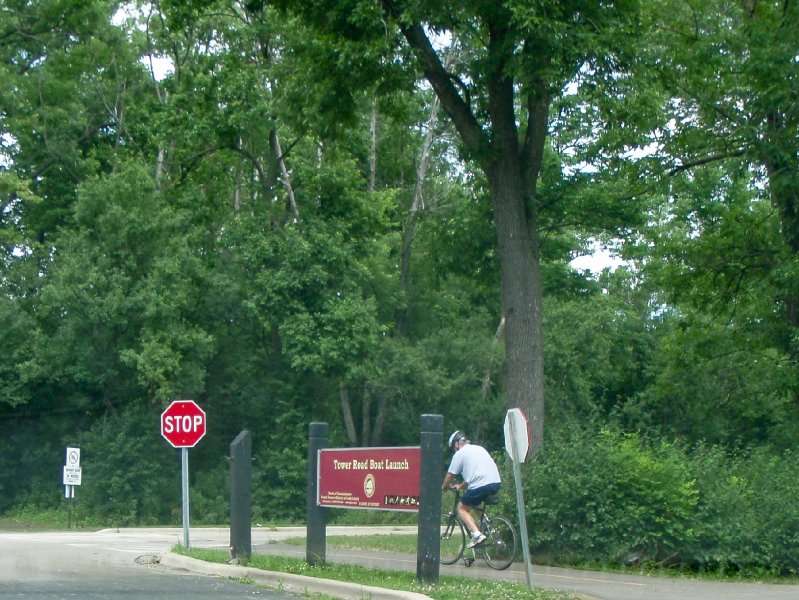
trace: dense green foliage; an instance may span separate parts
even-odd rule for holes
[[[763,573],[796,576],[799,572],[799,562],[793,549],[798,544],[799,484],[794,476],[795,452],[774,453],[767,449],[737,450],[701,445],[692,448],[661,440],[650,440],[600,429],[575,427],[549,439],[544,451],[530,465],[525,464],[525,495],[532,553],[540,559],[566,563],[614,563],[619,566],[643,565],[686,568],[756,576]],[[505,511],[514,510],[509,498]]]
[[[227,446],[243,428],[254,432],[254,520],[269,522],[304,518],[306,430],[312,420],[330,423],[330,445],[410,445],[418,442],[419,414],[442,413],[446,429],[463,428],[491,449],[502,448],[502,419],[510,398],[508,376],[533,363],[506,357],[505,257],[497,238],[497,160],[474,154],[454,113],[442,114],[407,39],[411,22],[427,22],[442,64],[489,145],[500,143],[492,99],[492,51],[537,103],[508,120],[542,136],[532,189],[525,187],[524,206],[542,295],[541,330],[547,422],[541,454],[525,468],[532,542],[537,555],[556,561],[650,561],[709,569],[797,573],[797,488],[790,473],[799,425],[799,234],[796,150],[799,11],[794,2],[687,3],[619,2],[595,15],[596,3],[528,2],[466,3],[482,30],[445,3],[388,1],[385,16],[374,2],[323,3],[335,11],[313,12],[314,3],[187,1],[128,5],[125,13],[117,2],[0,2],[0,512],[62,508],[61,470],[66,445],[80,446],[84,476],[75,513],[88,522],[125,525],[180,521],[179,455],[159,435],[159,414],[173,399],[194,398],[208,413],[208,435],[191,453],[193,523],[227,521]],[[580,271],[571,262],[597,245],[611,246],[627,262],[616,270]],[[517,40],[498,49],[486,45],[499,27]]]

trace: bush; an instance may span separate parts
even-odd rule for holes
[[[575,429],[553,437],[539,456],[528,466],[525,493],[533,551],[569,562],[650,561],[668,562],[674,559],[684,541],[692,535],[691,521],[698,494],[679,448],[663,442],[651,448],[639,437],[607,431],[593,431]]]
[[[195,480],[190,490],[190,512],[192,523],[199,525],[227,525],[230,520],[230,500],[229,463],[224,459],[217,467],[205,469]]]
[[[687,555],[691,563],[701,569],[728,572],[767,572],[772,574],[799,575],[799,486],[795,474],[797,454],[789,452],[778,455],[765,448],[730,453],[718,447],[699,447],[691,458],[700,493],[696,517],[696,535],[689,544]]]
[[[531,548],[535,559],[559,563],[639,564],[680,565],[699,570],[743,573],[749,575],[770,574],[799,575],[799,484],[795,476],[796,455],[790,451],[779,455],[766,448],[730,453],[719,447],[700,447],[690,450],[679,444],[648,440],[637,435],[585,428],[573,427],[550,433],[544,451],[524,465],[524,490]],[[503,507],[508,514],[516,514],[511,506]]]
[[[256,462],[257,467],[253,472],[253,519],[262,523],[289,522],[303,522],[305,518],[307,481],[307,463],[304,454],[305,446],[298,443],[290,447],[267,448],[258,454]]]
[[[79,490],[81,505],[89,517],[113,526],[155,525],[181,522],[180,460],[175,451],[165,445],[153,423],[151,411],[130,409],[117,419],[100,421],[80,439],[83,484]]]

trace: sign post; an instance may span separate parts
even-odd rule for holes
[[[524,462],[529,449],[530,435],[529,424],[522,410],[518,408],[513,408],[507,411],[504,427],[506,449],[512,459],[517,505],[524,562],[525,562],[528,586],[532,589],[533,583],[532,570],[525,507],[523,497],[520,463]]]
[[[182,400],[172,402],[163,412],[161,416],[161,434],[173,447],[181,449],[182,508],[184,548],[189,549],[189,481],[188,448],[193,447],[206,435],[206,414],[193,400]]]
[[[440,526],[441,504],[440,482],[442,462],[441,450],[443,423],[442,415],[422,415],[420,447],[327,448],[328,423],[316,422],[310,424],[308,449],[306,561],[311,565],[324,564],[326,551],[325,509],[336,508],[419,512],[417,555],[417,579],[427,583],[436,583],[439,577],[440,555]]]
[[[327,447],[328,439],[328,424],[324,422],[312,422],[309,427],[309,433],[307,463],[306,533],[306,560],[309,565],[314,566],[324,565],[326,558],[326,516],[325,509],[318,504],[319,488],[319,465],[321,451]]]
[[[438,584],[440,574],[441,500],[440,480],[443,465],[441,449],[444,419],[442,415],[432,414],[422,414],[421,419],[420,456],[421,464],[419,474],[420,501],[417,542],[417,580],[428,585]]]
[[[66,447],[66,462],[63,471],[63,484],[65,487],[65,497],[68,501],[68,528],[71,528],[72,504],[74,500],[74,496],[75,486],[81,485],[82,475],[80,464],[80,448]]]

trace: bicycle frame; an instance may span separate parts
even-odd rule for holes
[[[442,546],[442,564],[454,564],[463,557],[466,566],[471,566],[479,553],[491,568],[499,570],[507,568],[512,563],[517,551],[518,543],[515,529],[508,519],[500,515],[491,516],[486,513],[486,502],[476,507],[470,507],[478,513],[479,518],[475,519],[481,531],[486,537],[486,541],[477,546],[471,548],[471,557],[464,556],[466,532],[465,526],[458,514],[458,504],[461,498],[459,490],[451,488],[455,493],[453,506],[451,511],[442,515],[443,522],[442,541],[449,541],[448,548],[449,552],[445,560]]]

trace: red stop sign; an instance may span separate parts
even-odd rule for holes
[[[161,414],[161,434],[172,446],[179,448],[195,446],[206,433],[206,414],[193,400],[181,400],[172,402]]]

